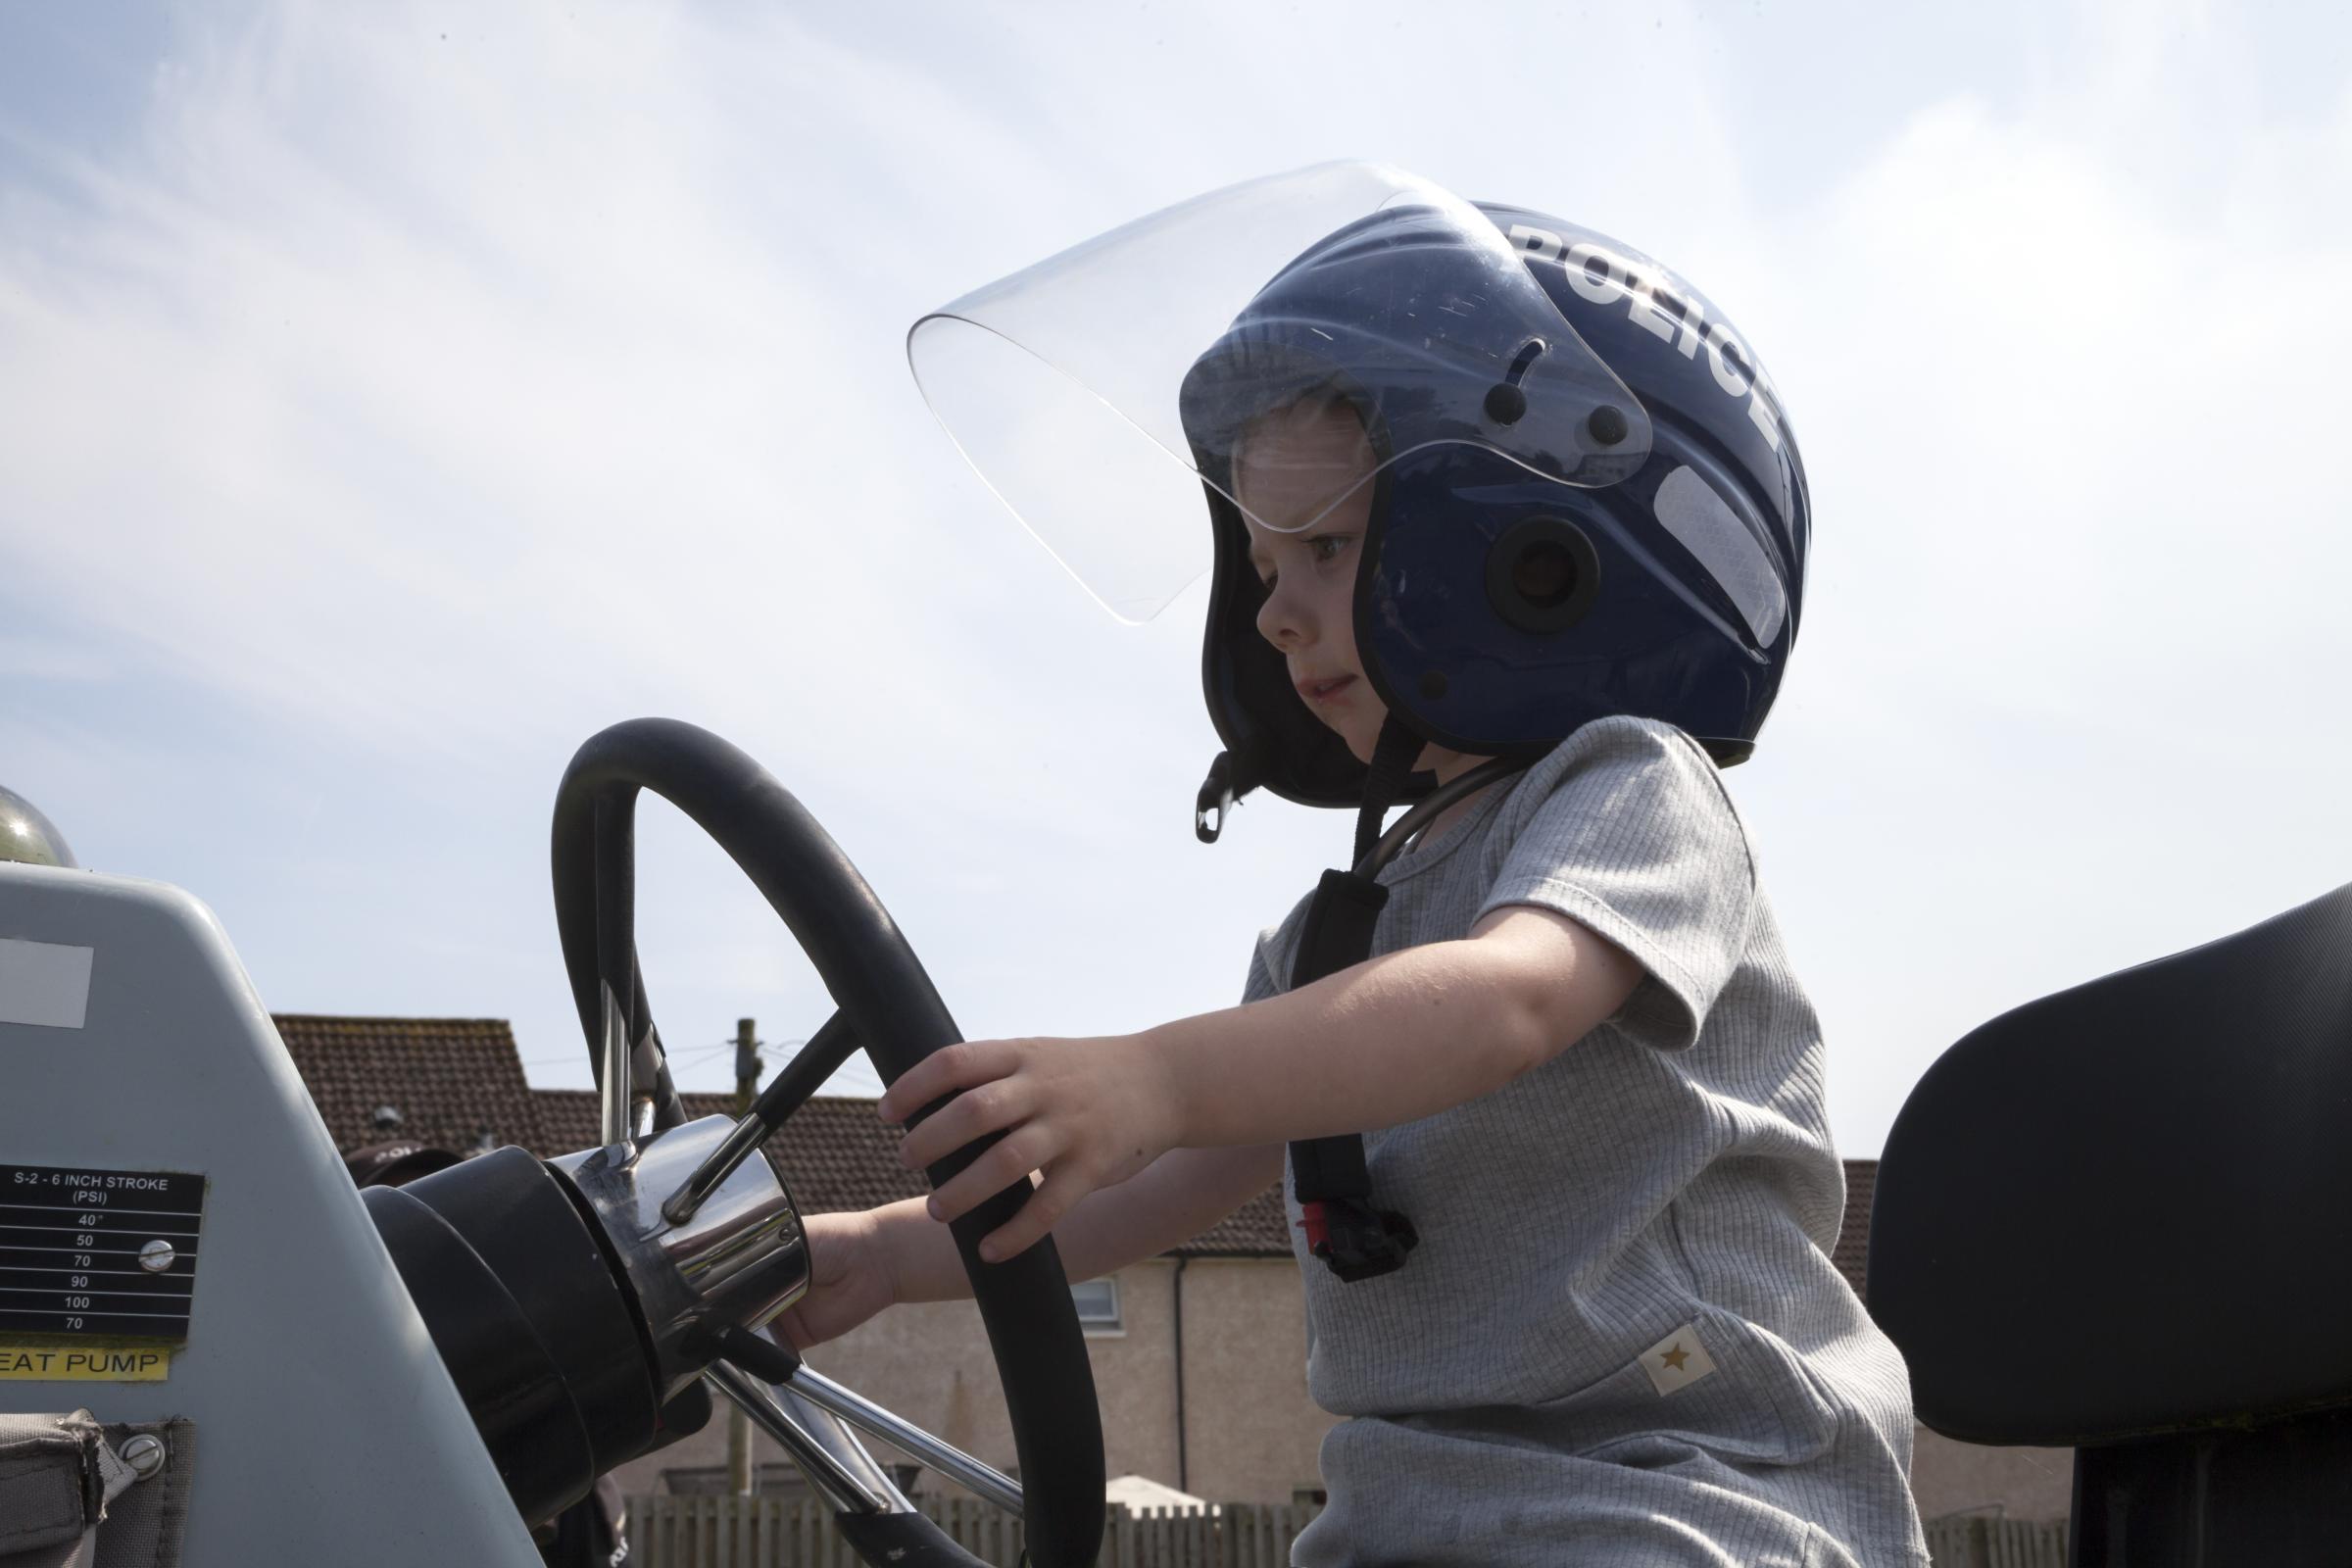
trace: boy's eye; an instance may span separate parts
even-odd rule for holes
[[[1338,533],[1312,535],[1303,541],[1313,560],[1319,564],[1336,560],[1353,540],[1353,535]],[[1270,594],[1277,583],[1279,572],[1270,568],[1259,579],[1261,591]]]

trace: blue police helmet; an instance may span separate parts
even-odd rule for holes
[[[1368,769],[1298,700],[1280,655],[1254,626],[1263,596],[1230,480],[1231,445],[1248,420],[1287,400],[1313,394],[1341,400],[1361,417],[1380,466],[1355,585],[1352,627],[1364,674],[1389,711],[1428,741],[1465,754],[1535,758],[1594,717],[1630,713],[1677,724],[1726,766],[1751,755],[1796,638],[1809,532],[1807,490],[1793,433],[1763,366],[1721,311],[1656,261],[1608,237],[1522,208],[1481,203],[1569,329],[1556,349],[1577,338],[1620,392],[1520,371],[1545,352],[1539,333],[1475,409],[1435,397],[1407,356],[1355,364],[1324,323],[1419,309],[1474,282],[1441,225],[1420,224],[1409,208],[1367,219],[1310,248],[1271,280],[1187,375],[1179,404],[1210,511],[1216,545],[1202,657],[1205,702],[1226,752],[1222,787],[1235,798],[1259,785],[1303,805],[1354,808],[1362,801]],[[1496,431],[1547,417],[1574,422],[1578,451],[1535,461]],[[1371,334],[1394,343],[1411,326],[1400,318]]]

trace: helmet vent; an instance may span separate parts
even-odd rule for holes
[[[1599,559],[1584,533],[1562,517],[1543,516],[1526,519],[1505,532],[1490,549],[1486,573],[1489,601],[1505,622],[1522,631],[1543,635],[1556,634],[1578,623],[1590,610],[1598,592]]]

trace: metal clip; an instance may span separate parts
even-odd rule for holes
[[[1237,798],[1233,783],[1230,753],[1219,752],[1197,795],[1195,827],[1198,839],[1204,844],[1216,843]]]

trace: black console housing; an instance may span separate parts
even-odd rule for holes
[[[508,1147],[399,1188],[369,1187],[361,1194],[521,1515],[538,1524],[587,1494],[603,1472],[701,1424],[710,1411],[707,1396],[681,1398],[666,1412],[658,1408],[649,1346],[613,1265],[563,1182],[526,1151]]]

